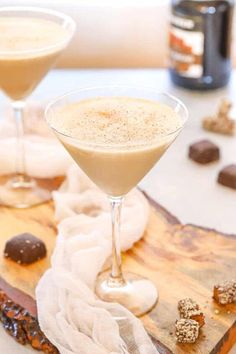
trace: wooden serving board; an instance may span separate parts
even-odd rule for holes
[[[236,305],[218,306],[212,299],[213,285],[226,279],[236,278],[236,236],[225,234],[191,225],[183,225],[173,216],[153,201],[149,199],[152,206],[149,223],[143,239],[123,256],[125,270],[133,271],[149,278],[155,283],[159,290],[159,301],[156,307],[148,314],[140,318],[161,354],[219,354],[226,354],[236,342]],[[36,314],[34,296],[34,289],[40,277],[49,266],[50,258],[56,239],[56,225],[54,219],[53,203],[49,203],[27,210],[17,210],[0,207],[0,227],[1,231],[0,246],[0,288],[15,302],[26,308],[35,316]],[[178,318],[177,303],[180,298],[191,297],[198,302],[206,316],[206,323],[196,344],[176,344],[174,336],[174,322]],[[22,232],[30,232],[43,239],[47,246],[48,252],[47,258],[29,266],[22,266],[2,257],[4,246],[7,239]]]

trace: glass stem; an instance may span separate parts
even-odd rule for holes
[[[110,276],[109,281],[109,285],[113,287],[116,287],[123,286],[125,283],[122,272],[120,242],[120,230],[121,214],[121,210],[123,201],[123,197],[109,197],[109,199],[111,206],[111,210],[112,232],[112,267]]]
[[[24,141],[24,123],[23,116],[24,112],[25,102],[21,101],[14,101],[12,104],[12,108],[13,108],[16,125],[16,159],[15,163],[16,177],[15,176],[16,181],[14,182],[28,182],[28,178],[26,176],[25,156]]]

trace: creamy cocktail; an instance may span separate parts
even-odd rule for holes
[[[56,58],[64,47],[67,40],[70,35],[69,31],[58,23],[46,19],[26,17],[16,17],[0,17],[0,88],[10,97],[15,100],[22,99],[30,94],[55,62]]]
[[[75,22],[69,17],[61,13],[47,9],[43,9],[35,7],[0,7],[0,89],[11,99],[15,117],[17,135],[16,158],[15,174],[8,179],[7,182],[3,181],[0,185],[0,203],[4,205],[23,208],[38,204],[51,199],[51,192],[45,187],[40,187],[36,180],[28,176],[26,172],[26,167],[24,145],[23,137],[24,133],[24,127],[23,112],[25,105],[25,100],[32,92],[55,62],[59,55],[69,42],[75,30]]]
[[[133,273],[122,273],[119,239],[121,205],[124,197],[148,172],[160,158],[181,130],[187,118],[187,111],[183,104],[172,96],[157,93],[153,90],[121,87],[103,87],[105,88],[83,89],[65,95],[51,103],[46,110],[46,118],[49,124],[72,157],[88,176],[107,194],[111,205],[112,223],[112,269],[110,274],[106,273],[99,275],[95,289],[98,296],[105,301],[116,301],[123,305],[137,315],[141,315],[147,312],[155,305],[158,298],[157,289],[151,281]]]
[[[106,193],[113,196],[123,196],[133,188],[146,174],[160,158],[173,140],[173,135],[168,134],[180,128],[182,123],[178,114],[171,108],[164,104],[148,100],[123,97],[117,97],[107,98],[105,97],[86,100],[66,105],[58,110],[53,116],[50,123],[55,129],[64,135],[59,135],[60,139],[73,158],[89,177]],[[73,141],[67,137],[73,137]]]

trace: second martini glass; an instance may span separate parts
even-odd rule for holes
[[[24,127],[23,112],[25,105],[25,100],[32,92],[53,65],[59,55],[68,44],[75,30],[75,23],[71,18],[61,13],[47,9],[32,7],[1,7],[0,12],[0,87],[6,95],[10,98],[15,117],[17,132],[16,174],[5,183],[0,186],[0,203],[4,205],[23,208],[38,204],[51,199],[51,195],[50,191],[39,186],[35,179],[29,177],[26,172],[24,144]]]
[[[46,117],[47,121],[59,139],[77,163],[91,179],[95,183],[107,194],[111,205],[112,237],[112,271],[103,273],[97,278],[96,293],[101,299],[107,301],[118,302],[130,310],[136,315],[142,315],[147,312],[156,304],[158,297],[157,289],[151,281],[137,274],[122,272],[120,245],[120,231],[121,209],[124,197],[147,173],[161,157],[180,132],[187,119],[187,111],[185,107],[178,99],[166,94],[162,94],[150,89],[122,87],[99,87],[101,88],[83,89],[68,94],[53,101],[46,110]]]

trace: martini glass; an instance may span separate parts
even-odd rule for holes
[[[15,165],[15,175],[0,185],[0,204],[20,208],[29,207],[51,199],[51,195],[50,191],[39,186],[36,180],[28,176],[26,172],[26,166],[24,144],[24,124],[23,113],[25,105],[25,100],[32,92],[53,65],[60,54],[67,45],[72,37],[76,27],[74,21],[69,17],[61,13],[47,9],[32,7],[0,7],[0,89],[10,98],[15,117],[17,136],[17,153]]]
[[[126,194],[142,179],[161,157],[183,128],[187,118],[187,111],[184,105],[176,98],[167,94],[159,93],[151,89],[124,87],[99,87],[101,88],[83,89],[65,95],[51,102],[46,110],[46,120],[55,133],[72,157],[92,181],[106,193],[110,202],[111,208],[112,234],[112,264],[111,271],[101,273],[97,280],[95,289],[98,296],[104,301],[117,302],[121,304],[138,316],[146,313],[154,307],[158,298],[158,292],[155,285],[149,280],[137,274],[122,272],[122,267],[120,247],[120,227],[122,203]],[[152,125],[158,125],[158,115],[147,117],[146,127],[152,135],[152,139],[148,138],[141,134],[143,138],[138,141],[134,138],[140,128],[139,122],[145,112],[146,106],[140,106],[144,100],[154,105],[161,104],[167,108],[166,114],[173,114],[172,123],[165,133],[152,130]],[[121,99],[124,113],[135,110],[136,116],[128,116],[126,121],[121,115],[115,122],[117,132],[129,133],[126,142],[121,142],[119,134],[113,134],[109,143],[99,140],[98,135],[106,129],[110,129],[109,123],[103,128],[104,120],[113,120],[114,110],[111,104],[114,100]],[[105,102],[98,112],[90,106],[87,111],[82,108],[83,113],[76,108],[90,101],[95,103],[101,99]],[[94,125],[99,126],[101,117],[101,128],[97,135],[92,133]],[[68,129],[68,121],[73,121],[73,129]],[[82,122],[81,114],[86,114]],[[137,129],[133,120],[136,119]],[[133,108],[137,103],[137,109]]]

